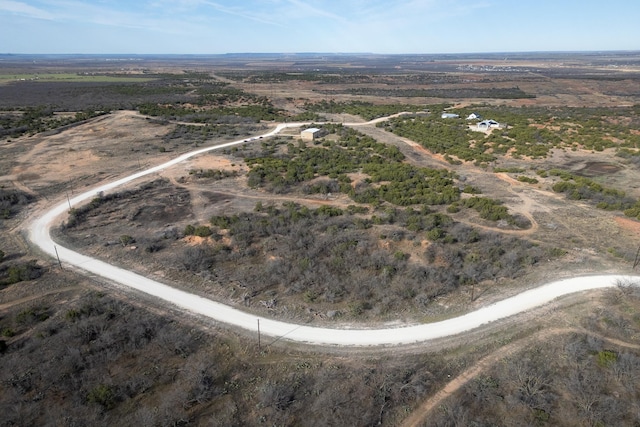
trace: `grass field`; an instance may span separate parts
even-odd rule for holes
[[[58,82],[82,82],[111,83],[109,82],[125,83],[142,82],[154,80],[156,78],[148,77],[129,76],[119,75],[98,75],[70,73],[47,73],[45,74],[0,74],[0,84],[4,84],[17,81],[29,81]]]

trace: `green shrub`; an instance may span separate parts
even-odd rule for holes
[[[596,361],[599,366],[605,368],[609,367],[617,361],[618,357],[617,353],[611,350],[601,350],[596,355]]]
[[[394,254],[394,259],[399,261],[403,261],[408,259],[411,256],[401,251],[396,251]]]
[[[356,301],[349,304],[349,309],[350,313],[354,316],[358,316],[363,314],[365,310],[371,309],[371,305],[367,302],[361,301]]]
[[[431,241],[435,241],[444,237],[445,233],[444,230],[441,229],[437,227],[428,231],[426,235],[429,240]]]
[[[87,396],[87,401],[91,403],[95,403],[100,405],[106,409],[110,409],[114,407],[116,402],[115,398],[115,394],[113,390],[110,386],[102,384],[97,386],[90,391]]]
[[[74,322],[80,318],[81,314],[78,310],[73,309],[69,309],[65,314],[65,319]]]
[[[559,258],[564,256],[569,252],[566,250],[561,248],[555,247],[554,247],[549,250],[549,255],[554,258]]]
[[[315,302],[318,297],[318,295],[315,291],[311,290],[308,290],[304,292],[303,296],[303,300],[308,303],[312,303]]]
[[[472,208],[478,212],[481,218],[492,221],[507,220],[512,220],[512,216],[508,212],[506,207],[502,206],[501,202],[491,199],[483,197],[471,197],[473,198],[466,199],[461,202],[466,208]]]
[[[195,226],[194,234],[195,236],[202,237],[206,237],[211,236],[213,232],[212,232],[211,228],[205,225],[201,225],[196,227]]]
[[[316,215],[323,216],[327,216],[331,217],[344,215],[343,214],[344,212],[339,208],[326,205],[324,205],[314,211]]]
[[[49,314],[46,309],[38,308],[32,308],[28,309],[25,309],[19,312],[16,317],[16,322],[19,324],[23,324],[30,325],[39,322],[41,322],[49,318]]]
[[[349,205],[347,208],[347,212],[350,214],[366,214],[369,212],[369,208],[365,206]]]
[[[507,168],[502,168],[498,167],[493,169],[494,173],[523,173],[525,170],[522,168],[515,167]]]
[[[126,246],[135,242],[135,240],[132,236],[128,235],[121,235],[119,239],[122,246]]]
[[[8,285],[35,279],[42,275],[42,268],[38,266],[35,260],[32,260],[24,263],[12,265],[7,269],[7,276],[4,278],[0,278],[0,284]]]
[[[536,178],[532,178],[525,176],[518,176],[517,179],[518,181],[531,184],[536,184],[539,182]]]
[[[470,185],[466,185],[462,190],[463,193],[472,194],[481,194],[482,192],[478,189]]]

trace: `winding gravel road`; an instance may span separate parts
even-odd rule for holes
[[[261,137],[257,136],[215,146],[200,149],[180,156],[173,160],[110,183],[102,185],[59,204],[31,223],[28,228],[30,240],[46,253],[55,258],[57,254],[62,262],[128,287],[145,293],[187,310],[233,326],[256,332],[259,324],[261,334],[270,337],[317,345],[362,346],[396,345],[423,342],[469,331],[487,323],[492,322],[535,308],[564,295],[582,291],[615,286],[619,280],[638,282],[640,278],[635,276],[607,275],[580,277],[558,281],[533,289],[458,317],[434,323],[383,329],[335,329],[293,324],[256,316],[211,300],[179,290],[129,271],[81,254],[56,244],[49,233],[55,220],[68,211],[69,205],[76,206],[94,197],[100,192],[107,192],[146,175],[157,172],[200,154],[257,140]],[[299,127],[308,123],[289,123],[278,125],[274,130],[260,136],[265,138],[272,136],[289,127]],[[373,122],[346,124],[360,126]]]

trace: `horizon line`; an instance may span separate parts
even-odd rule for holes
[[[605,50],[600,49],[598,50],[536,50],[514,51],[459,52],[445,52],[435,53],[423,52],[387,53],[365,52],[325,52],[321,51],[263,52],[249,52],[203,53],[87,53],[75,52],[67,53],[63,52],[51,53],[40,53],[8,52],[0,53],[0,56],[132,56],[136,57],[147,56],[204,56],[259,55],[333,55],[337,56],[352,55],[393,56],[412,56],[421,55],[436,56],[459,55],[499,55],[508,54],[512,55],[516,54],[568,54],[621,53],[640,53],[640,49],[633,50],[625,49],[617,49]]]

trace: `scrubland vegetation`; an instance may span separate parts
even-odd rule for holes
[[[49,130],[60,128],[64,126],[80,122],[105,113],[102,111],[93,111],[77,112],[70,116],[64,117],[56,116],[54,108],[41,106],[42,107],[27,107],[18,111],[4,112],[0,111],[0,138],[13,138],[18,137],[24,134],[33,134]]]
[[[318,113],[324,113],[341,114],[345,113],[359,116],[366,120],[372,120],[380,117],[387,116],[406,111],[413,112],[425,111],[425,107],[421,106],[402,104],[391,105],[389,104],[381,105],[373,104],[369,102],[358,101],[344,102],[336,102],[332,100],[328,101],[321,101],[314,103],[305,103],[305,110]]]
[[[255,313],[300,322],[331,324],[429,321],[459,314],[496,298],[533,277],[545,279],[585,268],[593,258],[617,270],[626,266],[633,241],[624,247],[624,257],[582,229],[580,238],[538,238],[561,229],[547,210],[525,217],[511,209],[536,190],[561,194],[548,211],[580,202],[581,210],[593,206],[607,224],[622,214],[640,221],[640,206],[636,189],[570,167],[571,155],[613,157],[622,170],[640,165],[639,106],[579,107],[542,105],[544,84],[557,77],[571,78],[556,69],[547,78],[492,72],[482,76],[461,73],[397,71],[387,63],[388,72],[302,69],[292,71],[216,70],[232,84],[204,71],[144,72],[137,77],[109,73],[62,81],[17,82],[0,86],[0,142],[15,151],[0,161],[8,176],[0,189],[0,425],[398,425],[452,380],[464,381],[459,390],[423,417],[422,425],[492,425],[589,426],[638,424],[638,293],[630,285],[558,305],[554,310],[449,343],[388,351],[295,348],[283,341],[234,332],[87,279],[21,246],[14,232],[34,202],[57,198],[68,183],[47,183],[30,192],[22,190],[32,178],[22,176],[18,157],[41,131],[61,131],[119,109],[137,110],[140,122],[156,124],[154,142],[143,149],[153,163],[164,152],[255,135],[279,121],[334,122],[321,125],[324,137],[302,143],[295,134],[262,139],[223,152],[232,167],[193,165],[171,179],[158,177],[123,191],[98,195],[86,204],[70,210],[55,238],[77,249]],[[419,163],[423,154],[338,124],[335,114],[356,115],[365,121],[401,112],[409,113],[378,124],[377,134],[406,137],[450,163]],[[472,131],[464,117],[474,112],[505,125],[488,133]],[[497,191],[477,177],[510,174],[509,193]],[[469,379],[456,377],[483,357],[494,360]],[[589,76],[594,82],[610,84],[612,76]],[[459,114],[463,119],[441,119],[444,110]],[[130,163],[128,146],[117,162]],[[617,96],[609,86],[597,92]],[[622,228],[620,240],[634,240]],[[68,162],[63,154],[50,162]],[[566,166],[556,158],[566,153]]]
[[[425,425],[441,426],[460,425],[560,425],[564,426],[635,425],[638,421],[637,381],[640,364],[640,350],[633,337],[637,327],[637,311],[640,301],[638,291],[624,287],[607,292],[607,307],[598,307],[596,311],[585,315],[580,325],[583,329],[549,331],[546,337],[528,345],[496,362],[489,368],[472,379],[434,411]]]
[[[211,217],[209,224],[174,224],[184,235],[207,238],[199,244],[184,246],[175,241],[181,234],[168,234],[166,221],[161,224],[163,228],[139,233],[136,224],[146,220],[126,212],[140,212],[135,206],[142,196],[153,206],[151,188],[163,189],[163,197],[174,198],[167,183],[157,182],[135,192],[118,193],[95,199],[82,209],[73,209],[64,225],[65,233],[75,236],[72,242],[79,242],[87,232],[102,233],[105,243],[122,241],[122,234],[110,235],[101,230],[101,220],[114,215],[130,218],[123,224],[127,239],[126,245],[135,242],[146,250],[132,259],[136,264],[154,261],[210,280],[223,290],[227,283],[241,283],[242,293],[239,300],[244,306],[276,310],[271,314],[290,315],[294,306],[309,306],[315,310],[355,318],[393,317],[400,311],[415,312],[428,311],[433,300],[458,288],[488,280],[493,281],[521,276],[530,267],[555,255],[552,251],[519,239],[483,232],[456,222],[449,216],[432,210],[427,206],[403,208],[389,205],[372,208],[362,205],[351,205],[344,209],[327,205],[313,209],[291,202],[280,205],[257,203],[253,212]],[[479,199],[474,205],[467,199],[466,205],[480,211],[480,216],[495,222],[510,216],[488,199]],[[423,242],[431,242],[424,250]]]
[[[203,332],[198,324],[189,325],[118,300],[99,292],[91,291],[62,306],[49,300],[4,312],[0,322],[3,335],[0,346],[3,368],[0,374],[0,409],[2,425],[44,425],[53,421],[71,425],[264,425],[318,424],[322,425],[393,424],[418,401],[436,390],[447,372],[456,372],[462,362],[435,355],[407,355],[399,358],[381,355],[372,357],[355,355],[348,357],[304,351],[286,350],[264,343],[260,349],[254,340],[225,331]]]
[[[342,125],[326,125],[327,138],[308,144],[278,137],[228,152],[243,159],[248,167],[247,184],[279,194],[346,193],[355,203],[342,208],[328,205],[313,209],[292,202],[279,205],[258,203],[253,212],[211,217],[210,224],[173,224],[186,235],[206,238],[201,244],[162,252],[163,246],[177,247],[175,243],[166,242],[162,230],[153,230],[141,235],[133,229],[125,235],[144,246],[146,255],[135,262],[144,264],[144,257],[154,257],[157,262],[211,280],[223,290],[226,283],[241,283],[242,295],[234,297],[244,306],[270,310],[288,316],[295,312],[292,307],[310,307],[319,312],[352,318],[393,318],[397,312],[419,313],[427,311],[437,297],[448,294],[463,286],[518,277],[534,265],[555,257],[553,251],[520,239],[483,232],[457,222],[438,207],[448,204],[447,212],[457,213],[464,209],[475,209],[481,219],[491,222],[504,221],[515,228],[527,228],[530,224],[511,215],[501,203],[486,197],[459,198],[462,191],[477,193],[475,189],[457,182],[455,174],[445,169],[420,168],[407,163],[397,147],[381,143]],[[100,218],[115,214],[117,210],[139,212],[128,205],[144,195],[153,204],[149,189],[168,185],[160,182],[149,184],[135,194],[128,192],[95,199],[84,207],[72,210],[63,228],[77,237],[101,227]],[[223,174],[195,172],[200,175],[225,179]],[[359,173],[364,179],[353,183],[349,174]],[[133,224],[138,222],[134,215],[129,215]]]
[[[417,117],[399,117],[379,124],[380,127],[418,142],[431,151],[445,155],[452,160],[472,161],[478,164],[486,164],[495,160],[500,156],[508,154],[516,158],[529,158],[534,159],[547,157],[554,148],[591,150],[600,151],[609,148],[616,148],[623,156],[634,157],[640,148],[640,135],[633,131],[640,131],[636,108],[599,109],[581,108],[528,108],[490,107],[479,105],[471,108],[449,110],[463,118],[472,112],[476,112],[487,118],[492,118],[507,127],[503,129],[495,129],[488,135],[471,130],[468,122],[460,119],[442,119],[439,114],[441,109],[430,107],[436,114]]]

